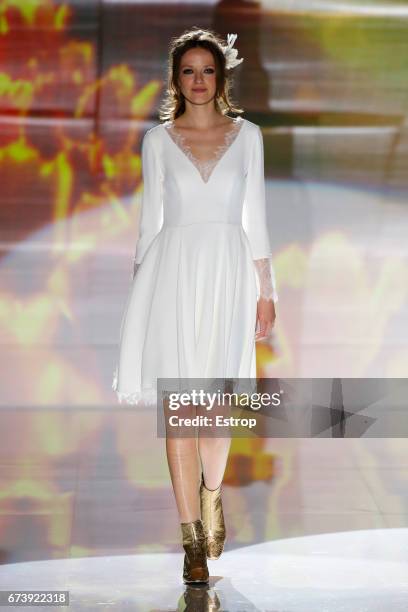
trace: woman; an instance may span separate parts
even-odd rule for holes
[[[167,95],[160,117],[163,122],[147,131],[142,142],[143,195],[139,237],[135,255],[134,278],[120,332],[120,357],[112,385],[120,400],[135,404],[157,403],[156,378],[188,379],[195,378],[256,378],[255,341],[267,336],[274,324],[277,296],[266,223],[263,145],[260,127],[241,117],[230,118],[226,112],[242,113],[230,102],[231,69],[242,61],[233,46],[237,35],[229,35],[227,45],[212,31],[193,28],[171,42]],[[221,486],[231,441],[229,437],[182,436],[179,431],[166,437],[166,453],[180,521],[185,553],[183,575],[184,583],[208,582],[207,558],[216,559],[222,554],[226,533],[221,500]],[[168,404],[165,400],[164,409],[168,415]]]

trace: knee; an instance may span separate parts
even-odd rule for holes
[[[168,437],[167,437],[166,441],[167,449],[171,452],[175,453],[179,455],[191,454],[192,452],[196,452],[197,448],[196,439],[194,438]]]

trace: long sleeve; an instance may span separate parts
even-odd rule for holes
[[[139,227],[139,235],[134,260],[134,275],[138,266],[142,261],[151,243],[162,227],[163,221],[162,173],[160,163],[159,152],[155,146],[154,137],[150,129],[145,134],[142,143],[142,171],[143,187]]]
[[[278,302],[275,274],[272,263],[272,256],[267,226],[264,167],[264,150],[262,133],[258,125],[256,127],[250,152],[246,183],[246,189],[243,207],[242,223],[250,244],[259,283],[259,296],[268,299]]]

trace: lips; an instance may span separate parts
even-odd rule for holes
[[[194,89],[191,91],[197,92],[199,93],[204,92],[207,90],[205,89]]]

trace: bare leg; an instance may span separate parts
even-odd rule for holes
[[[230,448],[231,441],[231,437],[215,438],[206,438],[199,436],[198,441],[198,447],[201,460],[204,482],[207,489],[214,490],[221,484],[224,474]]]
[[[211,428],[200,427],[198,434],[198,447],[199,455],[201,460],[204,483],[207,489],[214,490],[218,488],[222,482],[230,448],[231,440],[230,429],[226,427],[219,427],[215,426]],[[226,416],[230,416],[231,413],[230,406],[226,405],[225,406],[217,405],[211,414],[215,422],[215,415]],[[220,434],[222,431],[223,437],[215,437]]]
[[[196,438],[166,438],[166,447],[169,469],[181,524],[182,523],[190,522],[201,518],[199,497],[200,477],[201,470],[200,470]]]
[[[172,432],[166,436],[166,450],[169,469],[177,507],[181,524],[194,521],[201,518],[199,492],[201,477],[201,469],[197,446],[197,438],[192,435],[192,429],[188,427],[185,431],[191,435],[188,437],[181,437],[182,430],[179,432]],[[194,406],[190,416],[195,416]],[[185,410],[183,410],[183,416],[188,416]]]

